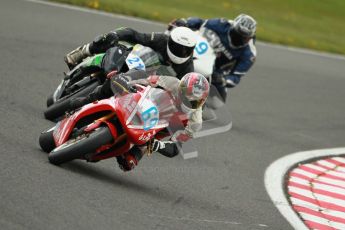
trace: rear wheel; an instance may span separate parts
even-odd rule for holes
[[[57,165],[74,160],[74,159],[83,158],[86,154],[90,153],[94,153],[100,146],[113,142],[113,137],[108,127],[101,127],[96,129],[90,133],[81,135],[74,139],[71,139],[56,148],[49,154],[48,158],[50,163]]]
[[[43,132],[42,132],[39,138],[39,143],[42,150],[48,153],[56,147],[54,139],[53,134],[54,129],[53,128],[47,131]]]
[[[80,97],[86,96],[90,93],[99,85],[98,81],[96,81],[91,84],[83,88],[79,91],[77,93],[66,96],[59,101],[53,104],[49,107],[48,107],[44,113],[45,118],[53,121],[59,118],[64,115],[66,111],[70,110],[70,101],[75,98]]]

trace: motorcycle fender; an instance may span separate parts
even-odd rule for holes
[[[66,118],[61,121],[57,123],[54,129],[53,135],[56,146],[60,146],[62,144],[67,141],[69,135],[73,129],[74,126],[72,126],[73,120],[71,119]]]
[[[58,99],[60,99],[61,96],[63,91],[64,91],[65,88],[67,83],[66,84],[66,80],[62,80],[61,82],[55,91],[53,95],[54,104]]]
[[[99,153],[106,150],[110,148],[117,142],[118,134],[116,129],[113,124],[107,121],[100,121],[95,123],[98,123],[98,126],[103,123],[107,125],[113,137],[114,141],[114,142],[110,144],[104,145],[100,147],[96,150],[96,153]]]
[[[113,102],[114,103],[112,99],[106,99],[101,101],[93,103],[86,105],[79,110],[77,111],[73,114],[65,118],[57,124],[53,135],[57,146],[61,145],[62,144],[67,141],[77,122],[84,117],[96,112],[104,110],[115,110]],[[111,123],[109,123],[109,127],[111,130],[111,126],[110,128]],[[114,126],[113,129],[115,129]]]

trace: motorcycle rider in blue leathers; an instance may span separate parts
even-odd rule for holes
[[[227,88],[232,88],[238,85],[241,79],[249,70],[253,66],[257,54],[255,45],[256,21],[250,16],[245,14],[241,14],[233,20],[227,20],[223,18],[217,18],[204,20],[200,18],[193,17],[186,19],[178,19],[171,22],[168,27],[169,30],[177,26],[185,26],[190,28],[193,30],[200,30],[216,53],[216,57],[212,77],[212,83],[217,89],[222,103],[225,103],[227,95]]]

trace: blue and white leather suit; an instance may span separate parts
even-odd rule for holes
[[[225,102],[227,94],[227,88],[232,88],[239,84],[242,77],[247,73],[254,63],[257,55],[255,44],[255,37],[250,40],[248,44],[244,45],[243,47],[235,48],[231,46],[229,32],[232,29],[233,21],[222,18],[218,18],[205,20],[193,17],[187,19],[187,26],[194,30],[204,30],[204,35],[216,53],[216,58],[213,73],[213,85],[215,85],[224,102]]]

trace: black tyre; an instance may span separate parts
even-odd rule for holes
[[[105,144],[111,143],[114,140],[108,127],[101,127],[96,129],[92,132],[86,135],[79,136],[75,139],[72,139],[54,149],[49,155],[48,158],[50,163],[57,165],[74,160],[75,159],[83,158],[86,154],[91,153],[95,153],[96,149]]]
[[[53,94],[50,94],[52,95],[48,95],[50,96],[48,97],[46,102],[47,106],[48,107],[52,105],[54,103]]]
[[[68,95],[63,98],[60,99],[60,100],[49,107],[48,107],[44,113],[45,118],[53,121],[61,117],[65,114],[66,111],[70,110],[70,102],[73,98],[82,97],[87,95],[93,91],[99,84],[97,80],[91,84],[80,90],[74,94],[72,94]]]
[[[50,129],[50,130],[43,132],[40,134],[39,141],[40,146],[42,149],[44,151],[48,153],[54,149],[56,147],[55,142],[53,136],[53,129]]]

